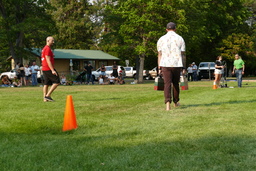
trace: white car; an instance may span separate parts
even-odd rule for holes
[[[12,70],[8,72],[5,72],[1,73],[0,78],[1,80],[3,76],[6,75],[7,75],[8,79],[13,80],[14,78],[15,76],[16,78],[16,73],[15,69]]]
[[[136,79],[136,68],[134,67],[124,67],[124,68],[126,72],[126,77],[130,77]],[[143,76],[145,79],[148,75],[148,71],[147,70],[143,70]]]
[[[100,68],[99,67],[96,71],[92,71],[92,76],[94,80],[98,80],[98,78],[101,74]],[[113,74],[113,70],[112,66],[105,66],[106,69],[105,74],[106,72],[106,77],[109,77],[112,72]],[[123,66],[118,66],[118,70],[117,71],[118,73],[122,73],[123,77],[127,76],[126,75],[126,74],[125,70]]]
[[[3,76],[6,75],[7,75],[8,79],[13,80],[15,76],[16,77],[17,77],[16,72],[16,70],[14,69],[8,72],[5,72],[1,73],[0,78],[1,80]],[[38,71],[37,76],[38,82],[41,82],[41,76],[40,71]]]

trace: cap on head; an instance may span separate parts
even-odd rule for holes
[[[192,64],[195,64],[195,62],[192,62]]]
[[[166,27],[166,29],[171,30],[176,29],[176,24],[172,22],[169,22]]]

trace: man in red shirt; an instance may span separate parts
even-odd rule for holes
[[[47,37],[46,40],[46,44],[42,51],[41,59],[42,61],[42,68],[44,80],[43,94],[44,96],[44,102],[50,101],[54,101],[51,97],[52,92],[55,90],[60,83],[60,79],[58,74],[56,70],[54,68],[54,55],[51,49],[51,47],[54,43],[54,38],[52,37]],[[51,84],[52,85],[49,91],[48,92],[48,88]]]

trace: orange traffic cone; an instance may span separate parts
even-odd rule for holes
[[[68,95],[66,101],[66,106],[64,118],[63,131],[67,131],[70,130],[75,129],[79,126],[77,126],[76,117],[74,109],[73,101],[72,100],[72,96],[70,95]]]
[[[216,82],[214,82],[213,89],[217,89],[218,88],[216,84]]]

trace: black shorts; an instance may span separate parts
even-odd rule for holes
[[[57,74],[57,76],[52,74],[52,71],[50,70],[46,71],[43,71],[44,82],[44,86],[45,85],[60,84],[60,80],[59,75],[56,70],[55,70]]]

